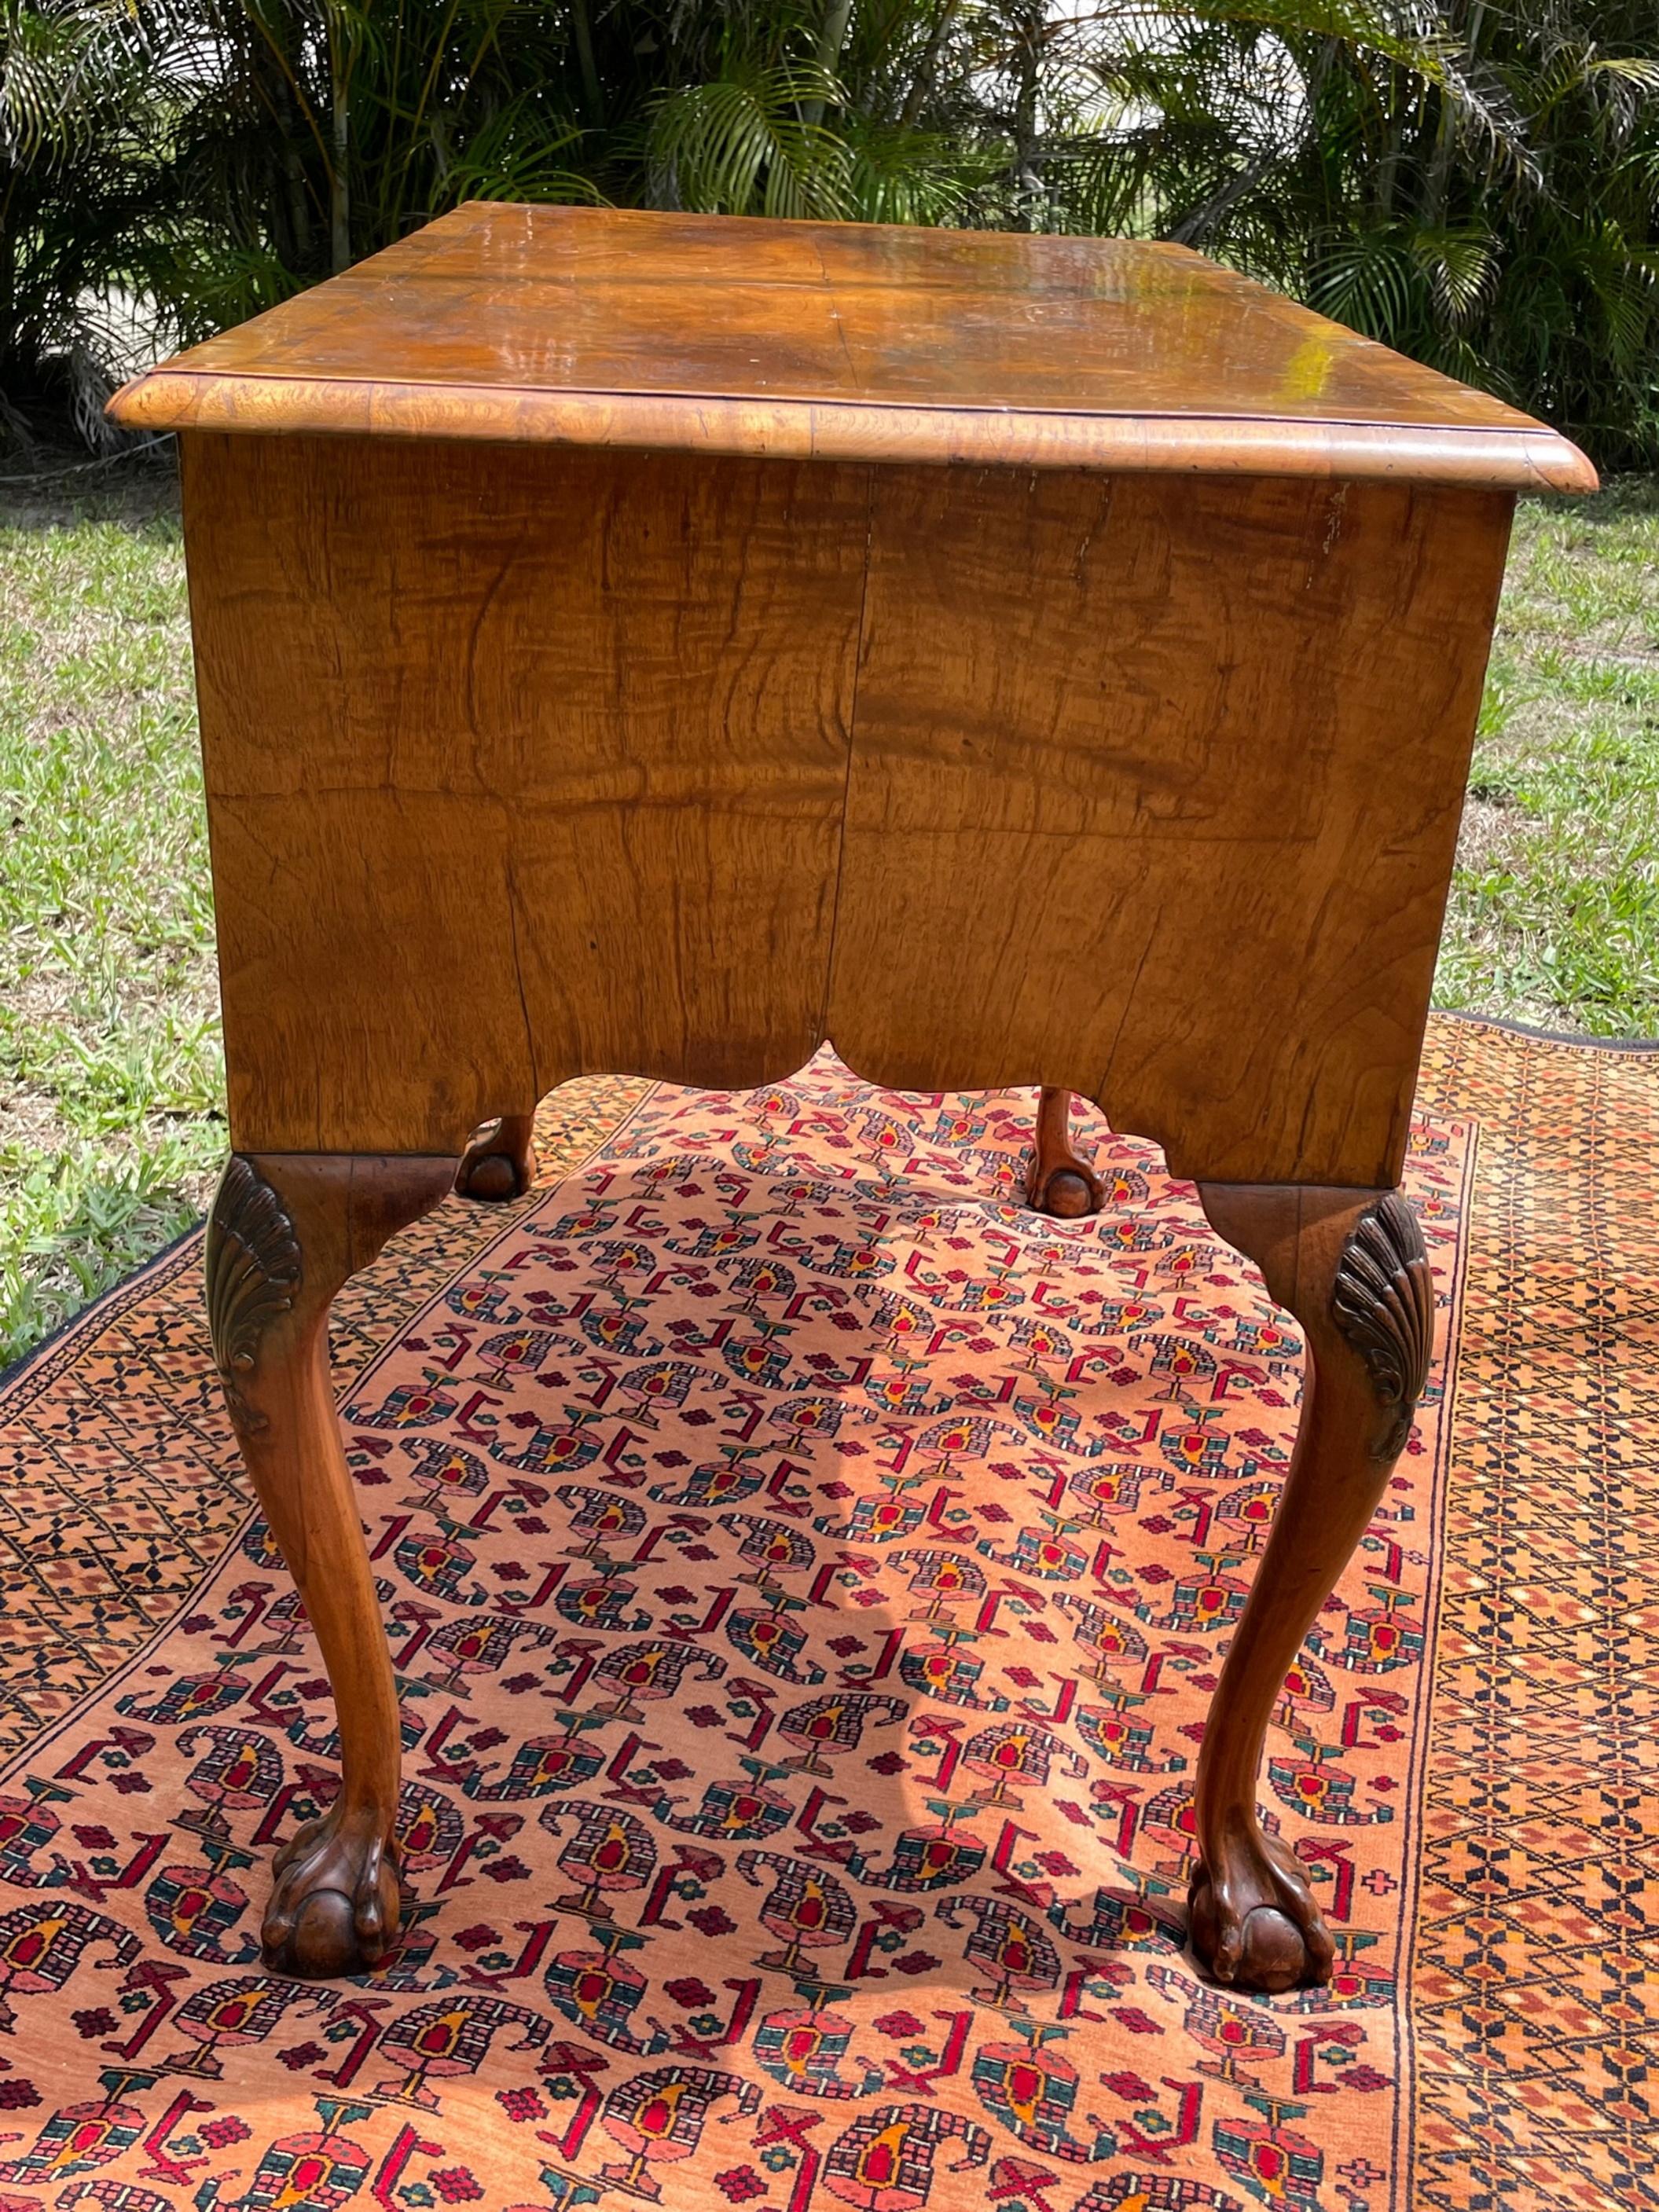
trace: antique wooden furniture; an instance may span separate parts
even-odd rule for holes
[[[781,1079],[827,1037],[865,1077],[902,1088],[1046,1085],[1034,1191],[1060,1212],[1093,1202],[1065,1132],[1066,1089],[1154,1139],[1303,1328],[1310,1355],[1300,1433],[1276,1524],[1215,1698],[1200,1768],[1193,1945],[1219,1979],[1268,1990],[1328,1972],[1332,1948],[1296,1860],[1258,1826],[1254,1784],[1268,1715],[1304,1633],[1366,1523],[1406,1432],[1430,1356],[1433,1300],[1414,1218],[1395,1192],[1514,495],[1594,483],[1583,457],[1552,432],[1172,246],[484,205],[465,208],[346,275],[142,378],[114,403],[122,423],[179,431],[235,1146],[210,1224],[212,1338],[247,1462],[314,1624],[338,1698],[344,1780],[335,1808],[282,1855],[264,1935],[275,1966],[323,1977],[374,1961],[394,1932],[397,1699],[326,1379],[326,1310],[345,1276],[452,1184],[472,1132],[463,1181],[498,1194],[522,1181],[535,1101],[577,1072],[612,1069],[725,1087]]]

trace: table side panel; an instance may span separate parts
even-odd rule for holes
[[[722,1086],[776,1079],[807,1058],[822,1032],[867,525],[870,477],[863,468],[318,439],[269,441],[199,433],[184,439],[186,535],[216,889],[234,1144],[241,1151],[454,1151],[488,1115],[526,1110],[559,1080],[599,1067]]]
[[[1048,1082],[1096,1099],[1118,1127],[1160,1140],[1176,1172],[1216,1180],[1389,1186],[1400,1167],[1513,502],[1507,495],[1419,486],[890,469],[877,475],[829,1033],[846,1060],[874,1082],[928,1090]]]

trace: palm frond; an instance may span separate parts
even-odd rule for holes
[[[100,303],[142,295],[161,337],[196,336],[253,311],[471,197],[661,204],[733,213],[1101,231],[1182,238],[1382,340],[1554,418],[1613,462],[1659,458],[1659,15],[1643,0],[0,0],[0,377],[13,392],[43,376],[83,395],[117,368],[118,337]]]
[[[803,115],[807,107],[844,103],[846,94],[836,79],[814,63],[780,60],[766,64],[733,57],[726,74],[665,94],[653,106],[648,139],[649,156],[666,202],[715,212],[841,219],[853,213],[852,154],[843,137]]]

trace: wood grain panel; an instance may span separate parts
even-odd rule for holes
[[[522,1112],[568,1074],[602,1068],[720,1085],[773,1080],[802,1063],[821,1032],[867,520],[868,474],[829,467],[319,440],[273,442],[195,434],[185,440],[185,521],[215,875],[234,1143],[241,1151],[459,1151],[470,1127],[489,1114]]]
[[[680,213],[477,204],[457,210],[365,262],[136,380],[112,404],[128,428],[509,441],[846,460],[1409,478],[1522,488],[1594,489],[1595,471],[1568,441],[1492,396],[1461,385],[1182,246],[1163,242],[722,217]]]
[[[1358,483],[1327,489],[1282,482],[888,470],[877,474],[829,1032],[846,1060],[869,1079],[904,1088],[1060,1085],[1097,1100],[1119,1127],[1159,1139],[1176,1172],[1212,1180],[1389,1186],[1397,1180],[1511,507],[1504,495]]]
[[[1570,442],[1547,432],[1330,422],[1086,414],[638,395],[505,392],[494,387],[414,386],[390,378],[333,380],[161,371],[128,388],[109,410],[125,428],[151,432],[197,428],[276,435],[417,436],[425,440],[687,452],[769,459],[1287,477],[1317,479],[1437,483],[1533,492],[1595,490],[1596,472]]]

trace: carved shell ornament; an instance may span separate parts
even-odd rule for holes
[[[1405,1445],[1413,1413],[1427,1379],[1433,1344],[1434,1294],[1431,1273],[1416,1215],[1398,1193],[1389,1193],[1363,1213],[1345,1245],[1332,1290],[1332,1314],[1337,1328],[1364,1360],[1380,1405],[1395,1414],[1375,1455],[1392,1460]]]
[[[245,1398],[240,1382],[256,1368],[264,1332],[275,1319],[291,1310],[302,1273],[301,1252],[294,1225],[276,1193],[245,1157],[233,1154],[217,1188],[205,1235],[205,1271],[210,1340],[233,1419],[241,1428],[258,1431],[266,1420]]]

